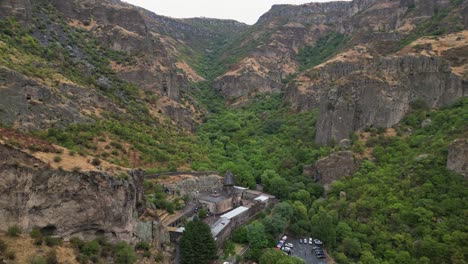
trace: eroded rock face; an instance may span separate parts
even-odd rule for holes
[[[447,168],[453,171],[462,175],[466,178],[468,177],[468,139],[458,139],[451,144],[448,149]]]
[[[95,112],[98,113],[100,109],[106,109],[116,113],[125,114],[111,100],[101,95],[95,90],[73,85],[61,83],[56,87],[49,87],[10,69],[0,67],[0,119],[4,124],[13,126],[21,130],[28,130],[47,129],[53,127],[62,128],[74,123],[85,124],[96,122],[90,115]]]
[[[349,65],[349,71],[343,71],[347,75],[331,74],[332,78],[323,78],[309,88],[313,91],[321,91],[320,101],[315,103],[319,105],[319,114],[317,125],[316,143],[323,145],[328,144],[333,141],[337,142],[348,137],[352,132],[369,127],[390,127],[398,123],[409,110],[411,101],[422,100],[431,108],[439,107],[452,103],[461,97],[468,95],[468,85],[458,76],[453,74],[448,65],[443,59],[438,58],[406,56],[402,57],[381,59],[366,66],[356,68],[356,65]],[[340,68],[346,68],[346,64],[339,63],[328,66],[329,72],[333,72],[333,68],[338,64]]]
[[[349,151],[341,151],[332,154],[328,156],[317,161],[315,164],[311,165],[304,166],[304,175],[310,176],[314,178],[314,180],[322,184],[326,187],[334,181],[354,174],[358,170],[359,166],[358,162],[354,158],[353,152]]]
[[[26,21],[30,18],[31,12],[31,1],[29,0],[3,0],[1,1],[0,2],[0,18],[9,17],[14,17],[19,21]]]
[[[104,235],[113,240],[121,240],[132,241],[137,221],[138,212],[143,205],[142,175],[137,173],[132,175],[131,179],[127,181],[122,181],[100,172],[91,172],[87,173],[52,170],[46,165],[28,155],[0,144],[0,156],[4,158],[0,164],[0,230],[4,231],[10,226],[17,224],[25,231],[29,231],[34,228],[45,229],[60,237],[67,238],[74,236],[80,236],[86,239],[90,239],[98,235]],[[34,161],[35,167],[30,166]]]

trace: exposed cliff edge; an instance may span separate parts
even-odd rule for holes
[[[336,142],[349,137],[351,133],[369,127],[377,127],[388,128],[398,123],[409,110],[412,102],[421,101],[431,108],[437,108],[451,103],[464,96],[468,96],[468,84],[458,76],[452,73],[447,62],[439,58],[405,56],[407,57],[387,58],[381,59],[363,67],[358,67],[354,64],[347,64],[337,63],[318,73],[318,83],[311,86],[310,90],[319,92],[320,101],[316,103],[319,107],[319,114],[317,125],[316,143],[323,145]]]
[[[103,235],[114,241],[119,240],[132,241],[137,223],[137,216],[142,212],[143,198],[142,177],[141,173],[132,173],[130,180],[120,180],[112,176],[99,172],[71,172],[51,169],[45,164],[25,153],[7,146],[0,145],[0,230],[5,231],[8,227],[16,224],[26,231],[37,228],[46,230],[54,235],[66,238],[76,236],[88,239]]]

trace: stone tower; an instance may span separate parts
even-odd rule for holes
[[[234,186],[234,179],[233,175],[229,170],[225,175],[224,179],[223,188],[224,191],[229,194],[232,194]]]

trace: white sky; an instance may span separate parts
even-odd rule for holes
[[[270,9],[273,4],[300,4],[312,2],[325,2],[331,0],[123,0],[129,3],[145,8],[157,14],[177,18],[206,17],[213,18],[232,19],[249,24],[253,24],[257,21],[259,17]]]

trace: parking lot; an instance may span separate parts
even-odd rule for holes
[[[315,245],[305,244],[299,243],[299,238],[295,238],[289,237],[288,238],[285,243],[291,243],[294,245],[291,256],[299,257],[300,258],[306,261],[307,264],[323,264],[327,263],[327,259],[319,259],[317,258],[311,248]]]

